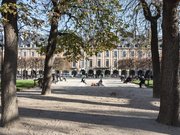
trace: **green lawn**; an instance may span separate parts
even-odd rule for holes
[[[153,86],[153,80],[149,80],[149,85],[147,80],[146,79],[145,83],[146,87],[152,88]],[[132,82],[136,84],[139,84],[140,81],[138,80],[133,80]]]
[[[24,88],[30,88],[34,87],[34,80],[17,80],[16,83],[17,89],[18,91]]]
[[[21,91],[19,90],[26,88],[30,88],[34,87],[34,80],[16,80],[16,83],[17,91]],[[1,88],[0,90],[1,92]]]

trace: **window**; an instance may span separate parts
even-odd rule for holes
[[[122,57],[126,57],[126,51],[123,51],[122,53]]]
[[[114,57],[117,57],[117,51],[114,51]]]
[[[121,41],[125,41],[126,40],[122,38]]]
[[[107,58],[106,63],[106,67],[109,67],[109,60]]]
[[[117,67],[117,60],[114,60],[114,67]]]
[[[76,62],[73,62],[72,65],[72,67],[76,67]]]
[[[135,44],[135,48],[139,47],[139,44]]]
[[[108,57],[109,57],[109,53],[108,49],[105,53],[105,56]]]
[[[22,52],[19,52],[18,56],[22,57]]]
[[[32,48],[35,48],[35,44],[32,44]]]
[[[97,55],[97,57],[101,57],[101,52],[98,52]]]
[[[24,57],[26,57],[26,52],[24,52]]]
[[[118,49],[123,47],[121,46],[123,45],[118,45],[117,49],[118,47]]]
[[[102,60],[98,59],[98,67],[101,67],[101,61]]]
[[[92,60],[89,60],[89,66],[92,67]]]
[[[84,61],[80,61],[80,68],[83,68],[84,66]]]
[[[33,53],[35,52],[32,52],[32,56],[33,58],[35,54]]]
[[[142,58],[142,51],[138,51],[138,58]]]
[[[130,53],[130,57],[134,57],[135,54],[134,51],[131,51]]]
[[[29,44],[28,42],[27,47],[30,47],[30,43]]]
[[[131,46],[130,43],[127,43],[125,46],[128,48]]]

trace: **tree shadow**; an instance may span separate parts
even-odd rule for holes
[[[46,131],[47,130],[48,130],[47,132],[55,134],[54,132],[58,133],[59,134],[69,134],[70,132],[70,130],[66,129],[70,127],[63,128],[62,126],[57,126],[56,124],[58,123],[56,119],[53,121],[55,123],[48,124],[44,123],[44,124],[38,122],[34,122],[30,123],[27,121],[21,122],[27,129],[28,127],[29,133],[30,134],[34,134],[36,133],[30,133],[32,129],[32,132],[39,132],[37,133],[36,134],[47,134]],[[39,133],[40,132],[42,133]]]
[[[19,109],[21,118],[22,117],[26,117],[40,119],[41,119],[63,120],[84,123],[91,124],[104,125],[111,126],[118,129],[121,128],[125,128],[138,129],[142,130],[155,132],[169,134],[175,134],[173,135],[180,132],[180,128],[175,128],[159,124],[159,123],[155,122],[155,115],[151,113],[145,112],[122,112],[121,110],[117,111],[115,110],[105,111],[97,110],[92,108],[91,110],[84,110],[80,112],[74,112],[56,111],[37,109],[32,109],[24,108],[20,107]],[[57,90],[59,89],[55,89],[55,94],[65,94],[70,95],[69,98],[64,98],[49,96],[44,96],[40,95],[40,91],[28,91],[18,92],[18,97],[32,98],[33,99],[53,101],[64,102],[69,102],[86,104],[110,106],[119,107],[133,108],[145,109],[150,110],[150,109],[154,110],[158,110],[158,107],[154,106],[149,103],[152,101],[158,101],[158,99],[154,99],[148,94],[152,92],[144,89],[145,94],[145,98],[143,93],[141,96],[142,91],[134,91],[130,89],[127,93],[123,92],[123,91],[128,89],[113,89],[109,91],[108,89],[101,89],[102,93],[106,92],[106,94],[101,95],[106,97],[117,98],[125,98],[129,99],[129,103],[127,104],[121,104],[105,103],[87,100],[77,99],[71,99],[71,94],[72,96],[75,92],[75,95],[81,95],[86,96],[86,94],[92,96],[90,95],[96,96],[96,94],[92,93],[95,91],[94,89],[91,91],[87,92],[86,87],[77,93],[76,94],[76,90],[63,89]],[[115,90],[117,91],[115,91],[118,95],[114,97],[110,96],[108,92],[112,92]],[[141,102],[144,106],[141,108]],[[98,94],[97,92],[97,96],[102,97]],[[178,131],[175,133],[175,129],[176,130]],[[151,107],[153,108],[148,108]]]
[[[128,116],[130,117],[122,116],[114,116],[98,114],[91,114],[75,112],[70,112],[56,111],[44,110],[38,109],[34,109],[20,108],[20,115],[24,117],[27,117],[41,119],[47,119],[62,120],[76,122],[92,124],[100,125],[104,125],[111,126],[118,129],[121,128],[138,129],[142,130],[155,132],[159,133],[172,134],[178,133],[179,133],[180,129],[180,128],[176,128],[165,126],[167,125],[162,125],[156,122],[155,121],[155,120],[151,118]],[[138,115],[141,116],[141,113]]]
[[[152,98],[150,94],[152,92],[149,90],[144,90],[141,92],[137,89],[127,88],[129,89],[121,89],[123,88],[117,89],[118,88],[114,89],[113,88],[109,89],[108,88],[104,89],[100,88],[101,89],[95,89],[87,90],[86,87],[84,87],[80,89],[63,88],[65,89],[56,89],[52,90],[52,93],[58,95],[55,97],[50,95],[48,96],[44,96],[40,95],[40,91],[38,92],[33,93],[33,91],[29,92],[29,91],[20,92],[18,93],[18,97],[23,97],[35,99],[40,100],[45,100],[63,102],[69,102],[86,104],[97,105],[112,106],[116,107],[120,107],[135,108],[140,109],[153,110],[158,111],[159,109],[159,107],[152,104],[152,102],[157,102],[160,100]],[[115,98],[119,98],[126,99],[130,102],[121,104],[119,103],[111,103],[105,102],[91,101],[88,99],[78,99],[66,98],[58,97],[59,93],[61,95],[65,94],[68,95],[72,95],[91,96],[102,97]],[[113,96],[109,95],[113,92],[117,92],[116,96]]]
[[[143,89],[132,87],[88,87],[90,86],[86,87],[77,87],[79,86],[73,87],[64,87],[63,85],[63,88],[61,87],[53,89],[52,88],[52,93],[55,94],[60,94],[77,95],[89,96],[102,97],[112,97],[111,94],[113,92],[117,93],[116,98],[128,97],[129,96],[134,96],[138,94],[141,95],[141,94],[152,95],[152,89]],[[127,91],[126,92],[126,93],[123,92]]]
[[[63,89],[53,89],[52,92],[54,94],[60,94],[71,95],[90,96],[100,97],[115,98],[124,98],[129,100],[129,104],[121,105],[115,105],[120,106],[135,108],[144,109],[156,110],[159,110],[159,107],[152,104],[152,102],[159,102],[159,99],[155,98],[152,97],[152,89],[145,89],[130,87],[125,87],[127,88],[121,87],[117,87],[119,88],[113,87],[75,87],[63,87]]]

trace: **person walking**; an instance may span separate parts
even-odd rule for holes
[[[84,84],[88,84],[85,82],[85,76],[83,76],[81,80],[81,82],[86,83]]]
[[[145,84],[145,80],[144,76],[142,76],[139,78],[140,82],[139,85],[141,89],[143,84],[144,86]]]
[[[103,86],[103,84],[102,77],[97,84],[97,86]]]

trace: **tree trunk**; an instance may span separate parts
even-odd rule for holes
[[[148,7],[148,3],[144,0],[140,0],[143,10],[145,18],[150,22],[151,26],[151,47],[152,59],[153,79],[153,97],[155,98],[159,98],[160,96],[160,63],[159,56],[158,39],[157,24],[157,20],[160,18],[161,14],[160,8],[159,6],[155,6],[157,12],[155,16],[152,16],[152,14],[149,5]]]
[[[58,9],[57,2],[53,2],[52,0],[53,4],[53,5],[55,9],[54,13],[51,19],[51,26],[50,33],[48,41],[48,45],[46,49],[46,54],[44,70],[44,74],[42,90],[41,94],[44,95],[51,94],[51,90],[52,76],[52,69],[54,61],[54,53],[56,49],[57,40],[58,32],[58,23],[60,16],[58,12]]]
[[[158,39],[157,24],[157,20],[155,19],[151,21],[151,46],[152,58],[153,74],[153,97],[155,98],[159,98],[160,96],[160,65],[159,54],[158,50],[159,52],[158,45]]]
[[[1,85],[2,92],[1,97],[2,111],[2,115],[1,120],[2,126],[12,126],[14,122],[18,117],[18,107],[17,103],[16,86],[16,81],[17,61],[17,54],[18,38],[17,19],[17,14],[14,15],[9,13],[4,13],[2,14],[4,18],[6,18],[8,21],[4,23],[4,33],[5,43],[4,62],[2,76],[2,87]],[[3,4],[7,4],[12,3],[16,4],[16,0],[3,0],[2,3]],[[13,11],[16,12],[16,8],[12,6],[11,10],[15,10]]]
[[[46,53],[45,63],[44,70],[44,74],[43,83],[42,90],[41,94],[44,95],[51,94],[51,89],[52,77],[51,79],[52,75],[52,69],[54,61],[54,58],[52,53],[48,53],[47,55]],[[54,46],[53,48],[51,44],[50,46],[48,42],[48,45],[51,51],[54,52],[53,49],[54,51]]]
[[[179,33],[178,24],[178,0],[164,0],[163,3],[163,41],[162,56],[162,60],[161,81],[161,86],[160,105],[160,109],[157,121],[164,124],[173,125],[177,125],[178,123],[179,109],[179,100],[178,79],[178,74],[179,54],[179,42],[178,31]]]

